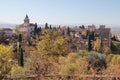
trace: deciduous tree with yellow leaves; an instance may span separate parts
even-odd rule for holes
[[[64,57],[67,56],[67,55],[70,51],[68,45],[68,39],[69,41],[68,37],[64,37],[61,35],[59,30],[55,30],[47,29],[43,32],[45,33],[41,36],[40,37],[38,42],[38,46],[37,44],[36,48],[34,48],[32,47],[30,51],[30,54],[29,61],[27,62],[31,63],[32,69],[34,69],[34,72],[39,75],[40,74],[47,74],[52,72],[52,73],[56,72],[56,68],[55,66],[59,64],[59,58],[60,56]]]
[[[12,53],[13,47],[11,46],[7,46],[0,44],[0,79],[4,77],[5,74],[8,74],[11,68],[11,65],[10,65],[12,58]]]
[[[99,52],[101,47],[101,40],[100,39],[96,39],[98,40],[94,41],[93,50]]]

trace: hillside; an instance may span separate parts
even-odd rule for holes
[[[111,48],[113,54],[120,54],[120,42],[118,41],[112,41]]]

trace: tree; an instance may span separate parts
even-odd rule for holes
[[[18,36],[18,42],[21,42],[22,40],[22,35],[20,33]]]
[[[42,30],[40,26],[38,29],[37,27],[37,34],[39,35],[40,34]]]
[[[68,26],[67,31],[67,35],[71,36],[70,35],[70,28]]]
[[[113,41],[117,41],[117,39],[115,35],[111,38]]]
[[[35,36],[37,33],[37,23],[35,23],[34,34]]]
[[[81,26],[83,30],[85,27],[84,25]]]
[[[0,80],[2,80],[3,77],[4,79],[5,74],[8,74],[11,68],[12,55],[14,54],[12,54],[13,48],[12,46],[7,46],[0,44]]]
[[[50,24],[50,29],[52,29],[52,26]]]
[[[63,37],[65,34],[64,29],[62,32]]]
[[[85,51],[81,51],[78,53],[70,53],[66,56],[68,57],[62,58],[59,60],[61,61],[60,66],[61,66],[60,71],[61,73],[66,75],[70,75],[73,74],[71,75],[78,74],[85,74],[86,73],[86,69],[85,68],[87,67],[86,62],[86,58],[88,53]],[[85,52],[85,56],[84,54]]]
[[[31,68],[33,71],[34,72],[39,75],[42,75],[40,74],[44,75],[50,73],[48,74],[52,73],[57,72],[58,68],[57,70],[58,66],[56,65],[59,65],[59,57],[66,57],[70,51],[68,47],[68,40],[69,40],[68,38],[64,38],[61,34],[59,30],[46,29],[44,35],[41,35],[39,38],[40,42],[39,40],[36,47],[32,47],[30,50],[30,56],[27,58],[29,58],[27,62],[31,67]]]
[[[88,51],[91,51],[92,49],[91,39],[91,35],[92,34],[88,33]]]
[[[107,67],[107,65],[106,61],[105,56],[100,53],[96,52],[91,52],[88,57],[88,66],[89,68],[87,69],[92,68],[95,72],[96,73],[97,73],[101,71],[102,69],[106,69]]]
[[[56,30],[57,31],[51,30],[46,30],[46,34],[43,34],[45,35],[40,37],[41,40],[38,44],[38,48],[40,51],[38,52],[43,52],[41,53],[45,55],[46,53],[46,55],[55,56],[64,56],[69,53],[68,43],[68,39],[63,37],[64,36],[61,36],[60,32]]]
[[[48,24],[49,23],[45,23],[45,29],[49,29]]]
[[[116,65],[120,65],[120,55],[114,55],[111,60],[111,64]]]
[[[91,40],[95,41],[94,40],[94,32],[91,32]]]
[[[93,50],[99,52],[101,47],[101,41],[102,40],[98,39],[95,41],[94,42]]]
[[[19,45],[19,49],[18,58],[18,65],[23,67],[24,65],[24,64],[23,61],[24,63],[23,58],[23,48],[22,50],[21,45]]]
[[[11,77],[18,77],[18,76],[22,78],[22,77],[26,77],[26,73],[27,73],[26,69],[22,67],[15,64],[15,65],[12,66],[10,73]],[[27,69],[28,69],[28,68],[27,67]]]
[[[107,46],[104,50],[104,53],[107,54],[111,54],[112,53],[110,48],[108,47]]]
[[[21,46],[22,39],[22,35],[20,33],[18,37],[17,47],[18,59],[18,65],[23,67],[24,66],[23,59],[23,50]]]
[[[3,43],[4,41],[4,32],[2,31],[0,31],[0,43]]]

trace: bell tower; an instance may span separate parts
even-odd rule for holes
[[[24,25],[28,25],[29,23],[29,18],[27,14],[26,15],[26,16],[24,20]]]

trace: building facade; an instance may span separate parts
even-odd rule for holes
[[[30,37],[34,34],[35,25],[37,24],[30,23],[30,20],[27,14],[24,20],[24,23],[20,25],[19,24],[18,30],[20,33],[21,34],[22,34],[27,37],[29,38]]]

